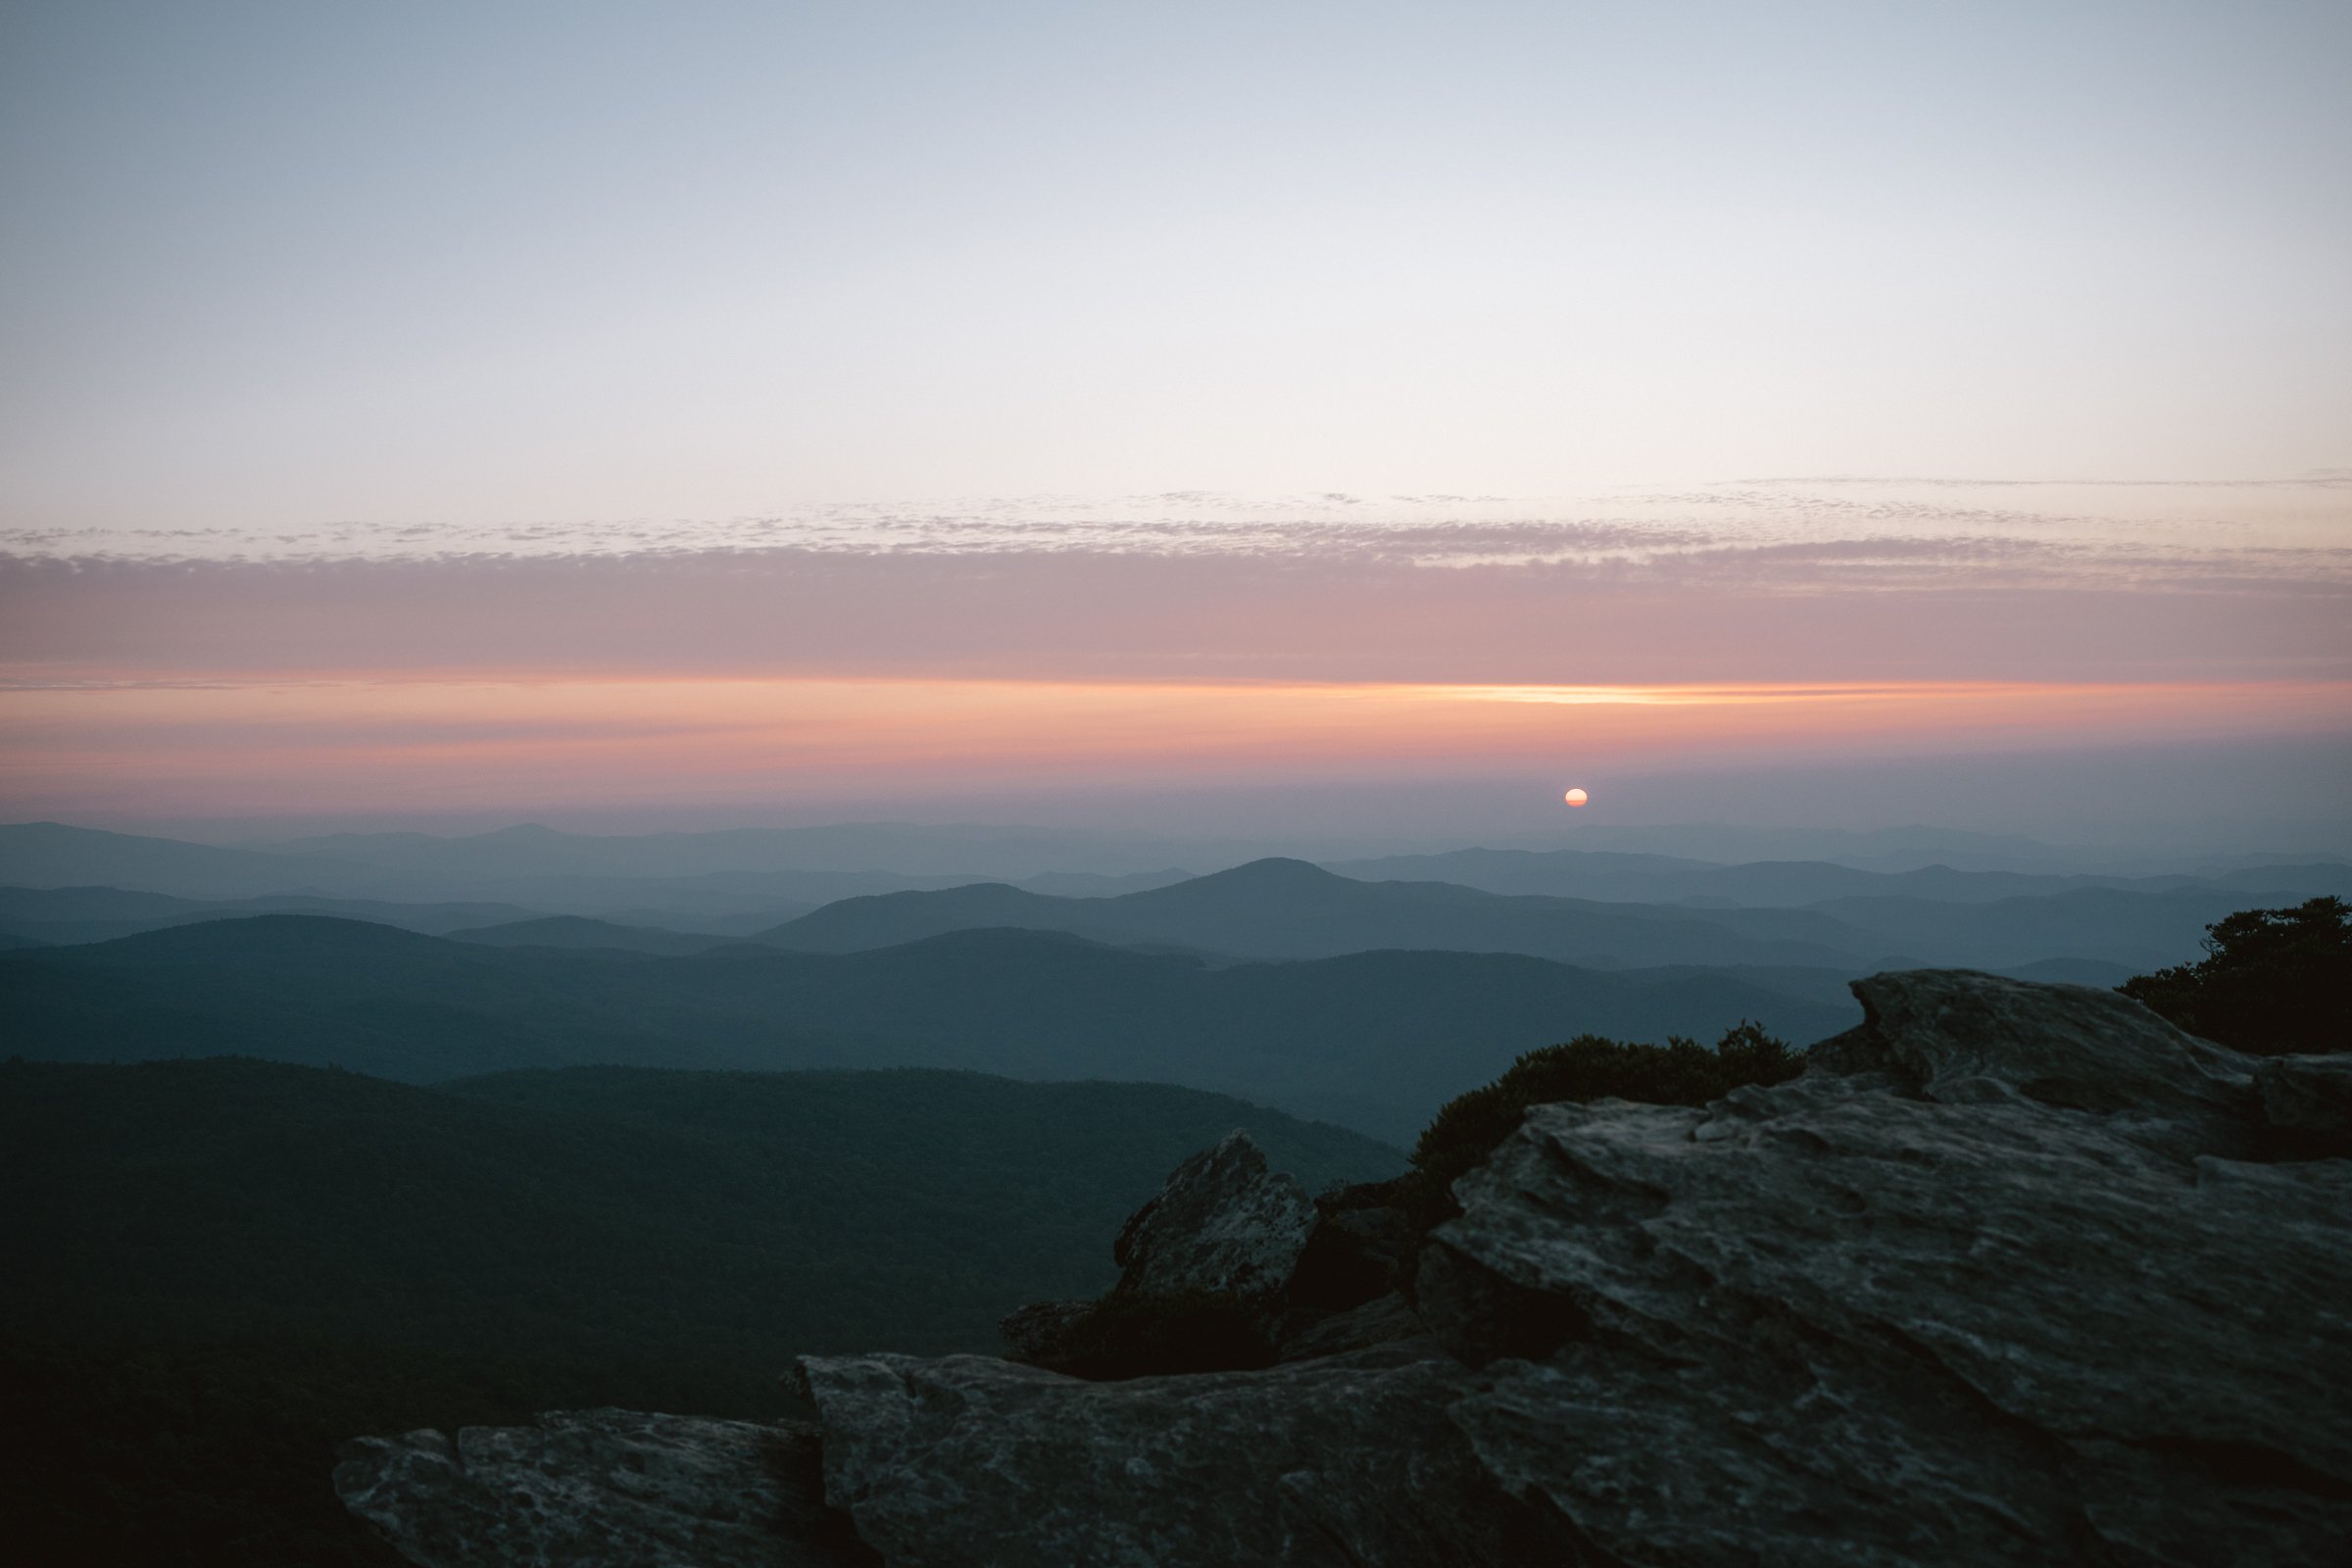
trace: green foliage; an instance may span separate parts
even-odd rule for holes
[[[1192,1291],[1150,1295],[1113,1293],[1102,1298],[1040,1364],[1066,1374],[1099,1381],[1264,1367],[1272,1364],[1276,1353],[1259,1315],[1230,1294]]]
[[[2323,896],[2289,908],[2240,910],[2207,927],[2206,958],[2132,978],[2117,988],[2189,1033],[2248,1053],[2262,1054],[2325,1053],[2352,1050],[2352,907],[2339,898]]]
[[[1713,1051],[1679,1036],[1663,1046],[1622,1043],[1592,1034],[1523,1054],[1499,1079],[1448,1102],[1421,1135],[1412,1153],[1416,1189],[1411,1205],[1432,1223],[1453,1211],[1450,1183],[1480,1163],[1517,1128],[1531,1104],[1613,1098],[1668,1105],[1701,1105],[1741,1085],[1783,1083],[1802,1069],[1803,1056],[1753,1023],[1742,1022],[1725,1033]]]
[[[13,1561],[273,1565],[386,1563],[331,1495],[335,1444],[361,1434],[527,1420],[539,1410],[606,1404],[740,1417],[782,1413],[778,1377],[799,1353],[887,1348],[923,1353],[994,1349],[997,1317],[1031,1299],[1089,1296],[1111,1283],[1108,1239],[1182,1158],[1240,1125],[1306,1183],[1392,1174],[1398,1157],[1370,1140],[1203,1093],[1143,1084],[1034,1084],[951,1072],[703,1073],[607,1067],[515,1073],[430,1090],[328,1070],[220,1058],[118,1066],[0,1062],[0,1504]]]

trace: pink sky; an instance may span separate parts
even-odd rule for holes
[[[20,690],[4,696],[17,744],[0,760],[0,792],[24,813],[122,817],[520,810],[539,815],[616,806],[769,807],[868,797],[952,804],[984,793],[1075,787],[1105,791],[1427,781],[1555,772],[1567,784],[1689,766],[1890,757],[2327,733],[2352,705],[2352,683],[2116,684],[1958,682],[1843,686],[1592,687],[797,678],[382,680],[126,684]]]
[[[1856,526],[1845,536],[1790,537],[1756,528],[1652,529],[1624,540],[1455,530],[1433,542],[1383,530],[1305,535],[1293,549],[1137,547],[1109,529],[1051,548],[970,548],[954,539],[825,548],[787,546],[241,561],[22,555],[0,559],[0,666],[16,681],[220,677],[473,675],[852,675],[1515,683],[2332,680],[2352,676],[2352,551],[2298,542],[2249,545],[2223,523],[2184,543],[2154,523],[2138,538],[2089,538],[2011,520],[1999,530],[1962,513],[1968,532]]]
[[[1434,778],[1620,777],[1939,755],[2257,746],[2352,736],[2352,215],[2345,7],[1807,5],[1326,7],[812,7],[720,1],[686,27],[658,8],[596,8],[554,28],[529,11],[442,4],[362,7],[12,7],[4,52],[9,287],[0,309],[0,814],[125,823],[248,813],[505,817],[658,808],[966,812],[975,778],[1096,806],[1245,777],[1298,790],[1427,790]],[[1458,687],[1871,688],[1881,696],[1595,705],[1501,703]],[[2095,811],[2094,793],[2030,769],[2018,799]],[[2343,793],[2313,765],[2283,763],[2293,811]],[[1871,808],[1903,819],[1917,791],[1889,783]]]
[[[449,812],[542,815],[609,807],[763,809],[869,797],[951,812],[976,790],[1160,791],[1235,786],[1353,787],[1503,776],[1569,782],[1741,764],[2328,737],[2352,732],[2352,572],[2310,517],[2292,512],[2261,528],[2143,518],[2136,528],[1966,503],[1903,506],[1722,514],[1593,521],[1089,523],[1005,518],[905,536],[810,538],[755,548],[732,542],[484,550],[183,560],[158,551],[0,557],[0,811],[93,820]]]

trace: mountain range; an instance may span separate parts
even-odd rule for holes
[[[1702,968],[1652,980],[1503,953],[1372,951],[1300,961],[1211,966],[1190,956],[1133,952],[1058,932],[980,928],[857,952],[817,953],[737,944],[674,957],[603,949],[496,947],[315,916],[270,915],[174,927],[105,943],[0,954],[0,996],[14,1052],[37,1059],[100,1061],[237,1054],[426,1083],[509,1068],[605,1062],[676,1067],[956,1067],[1035,1079],[1153,1080],[1218,1091],[1396,1140],[1409,1139],[1442,1102],[1495,1075],[1521,1052],[1589,1031],[1650,1040],[1678,1033],[1706,1039],[1750,1018],[1800,1044],[1845,1027],[1855,1009]]]
[[[1851,975],[1901,963],[2005,968],[2061,959],[2140,971],[2195,957],[2205,925],[2239,908],[2352,891],[2352,867],[2328,862],[2243,867],[2200,877],[2112,878],[1959,871],[1937,865],[1889,874],[1807,861],[1717,866],[1651,857],[1475,850],[1385,861],[1343,862],[1343,875],[1297,860],[1267,859],[1195,878],[1172,870],[1124,876],[1042,872],[1023,886],[925,878],[946,885],[908,888],[898,874],[723,872],[697,879],[564,880],[556,908],[494,899],[408,901],[285,890],[223,900],[104,886],[0,886],[0,935],[48,943],[83,943],[192,921],[268,912],[330,914],[492,943],[593,946],[680,954],[716,937],[821,951],[851,951],[985,925],[1066,931],[1112,944],[1194,952],[1212,958],[1318,956],[1384,947],[1513,952],[1603,968],[1664,964],[1817,966]],[[26,874],[125,867],[150,840],[39,826],[0,830],[0,865]],[[757,890],[760,877],[870,890],[811,906]],[[248,853],[163,842],[159,878],[198,851],[231,857],[239,878],[255,874]],[[1583,898],[1525,889],[1585,885],[1614,897]],[[1440,870],[1461,880],[1418,881],[1374,873]]]
[[[1691,911],[1486,893],[1446,883],[1361,882],[1298,860],[1270,858],[1165,887],[1104,899],[1059,899],[997,883],[844,900],[755,936],[760,942],[809,951],[852,952],[980,926],[1057,930],[1108,943],[1156,945],[1258,958],[1302,958],[1394,948],[1520,954],[1607,967],[1672,962],[1852,965],[1875,956],[1834,943],[1867,939],[1833,919],[1798,911],[1772,911],[1761,921],[1747,911]]]
[[[1105,897],[1271,857],[1306,858],[1360,880],[1445,881],[1489,891],[1639,903],[1702,902],[1789,906],[1835,897],[1897,895],[1976,902],[2095,885],[2163,892],[2192,885],[2265,890],[2331,877],[2313,894],[2352,889],[2352,867],[2280,863],[2277,856],[2122,872],[2070,869],[2069,854],[2051,846],[1923,829],[1846,835],[1630,829],[1581,834],[1577,846],[1505,846],[1374,857],[1279,845],[1121,839],[1050,830],[884,824],[623,836],[567,833],[526,824],[479,835],[342,834],[220,846],[39,822],[0,825],[0,884],[30,888],[109,886],[209,900],[275,894],[412,902],[499,902],[550,913],[699,920],[720,934],[745,934],[759,925],[710,923],[765,914],[769,925],[791,910],[858,895],[1001,880],[1046,894]],[[1614,841],[1740,848],[1788,844],[1806,855],[1742,854],[1735,860],[1597,847]]]
[[[2202,885],[2144,892],[2083,886],[2042,896],[1949,904],[1902,894],[1833,900],[1802,908],[1663,906],[1489,893],[1451,883],[1357,880],[1296,860],[1268,859],[1161,888],[1105,899],[1057,899],[996,883],[843,900],[754,936],[754,941],[810,951],[853,952],[978,926],[1058,930],[1100,941],[1263,958],[1318,957],[1377,948],[1521,954],[1600,968],[1687,965],[1810,966],[1851,974],[1926,965],[2005,968],[2063,956],[2149,969],[2194,956],[2204,926],[2264,898],[2282,904],[2306,896],[2290,885],[2255,892]],[[2306,878],[2281,867],[2279,882],[2328,883],[2341,867],[2318,867]]]
[[[1361,880],[1440,881],[1499,893],[1547,895],[1599,901],[1750,906],[1811,906],[1833,900],[1863,897],[1904,897],[1950,903],[1984,903],[2094,889],[2159,894],[2190,891],[2258,892],[2292,888],[2308,896],[2352,894],[2352,866],[2328,862],[2265,864],[2186,873],[2140,876],[1958,869],[1940,862],[1900,870],[1875,870],[1824,860],[1771,860],[1724,864],[1660,856],[1591,852],[1468,849],[1451,852],[1327,862],[1328,869]]]
[[[1845,980],[1884,968],[1962,965],[2102,986],[2197,956],[2205,926],[2235,910],[2352,889],[2352,867],[2328,862],[2213,868],[2210,875],[2137,879],[1918,866],[1890,873],[1818,861],[1721,865],[1649,854],[1486,849],[1325,865],[1273,857],[1211,872],[1032,870],[1029,886],[916,873],[760,869],[784,842],[846,856],[895,828],[598,840],[532,828],[462,839],[374,834],[228,849],[34,823],[1,829],[0,947],[0,1021],[21,1054],[86,1061],[238,1053],[428,1083],[503,1068],[604,1062],[695,1067],[952,1066],[1027,1077],[1168,1081],[1239,1096],[1403,1139],[1445,1099],[1495,1074],[1520,1052],[1588,1032],[1643,1040],[1711,1036],[1750,1018],[1801,1046],[1855,1019]],[[525,872],[587,899],[595,913],[491,897],[500,877]],[[483,897],[397,899],[335,888],[351,868]],[[757,891],[762,876],[886,888],[796,906]],[[607,873],[684,864],[726,849],[753,864],[685,878]],[[1012,854],[1022,835],[938,832],[970,856]],[[726,912],[669,923],[672,912],[725,885]],[[1650,903],[1523,890],[1569,885],[1657,896]],[[258,888],[213,899],[155,883]],[[94,885],[102,872],[148,886]]]

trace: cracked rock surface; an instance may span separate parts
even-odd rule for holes
[[[347,1507],[378,1528],[411,1561],[431,1568],[507,1564],[546,1568],[840,1568],[876,1561],[822,1504],[814,1428],[602,1409],[549,1414],[529,1428],[462,1428],[454,1438],[432,1429],[346,1444],[332,1480]]]
[[[1289,1175],[1270,1171],[1263,1152],[1247,1132],[1239,1130],[1179,1165],[1159,1193],[1129,1218],[1113,1246],[1113,1257],[1123,1271],[1116,1289],[1130,1294],[1164,1295],[1191,1292],[1228,1294],[1245,1298],[1273,1297],[1287,1285],[1313,1229],[1317,1211],[1304,1190]]]
[[[1465,1213],[1440,1230],[1425,1268],[1424,1314],[1472,1360],[1494,1356],[1494,1383],[1451,1410],[1505,1489],[1559,1508],[1596,1546],[1633,1563],[2333,1563],[2352,1537],[2352,1161],[2247,1163],[2204,1152],[2253,1144],[2263,1115],[2249,1060],[2186,1037],[2110,994],[1927,971],[1856,983],[1870,1019],[1792,1084],[1740,1091],[1704,1109],[1565,1104],[1539,1107],[1487,1166],[1456,1184]]]
[[[1403,1565],[1560,1561],[1560,1543],[1524,1524],[1488,1479],[1446,1411],[1477,1377],[1424,1341],[1270,1369],[1094,1384],[978,1356],[930,1360],[885,1355],[806,1359],[803,1373],[825,1426],[825,1494],[892,1564],[989,1564],[993,1568],[1189,1564]]]
[[[2352,1539],[2352,1159],[2344,1158],[2349,1056],[2252,1059],[2188,1037],[2113,993],[1923,970],[1857,981],[1866,1022],[1816,1049],[1803,1076],[1690,1110],[1610,1101],[1543,1106],[1455,1191],[1463,1211],[1421,1246],[1413,1303],[1383,1296],[1337,1315],[1283,1295],[1316,1218],[1231,1140],[1188,1162],[1120,1238],[1122,1265],[1249,1294],[1311,1324],[1265,1369],[1089,1383],[987,1357],[836,1356],[802,1363],[820,1433],[604,1411],[545,1418],[540,1427],[362,1442],[336,1477],[346,1498],[418,1563],[879,1562],[915,1568],[1131,1565],[1584,1563],[1625,1567],[2081,1564],[2085,1568],[2343,1567]]]

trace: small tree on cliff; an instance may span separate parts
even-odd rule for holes
[[[2205,959],[2134,977],[2117,988],[2188,1032],[2246,1053],[2268,1054],[2352,1051],[2352,908],[2340,898],[2323,897],[2290,908],[2242,910],[2207,927]]]
[[[1431,1225],[1454,1211],[1449,1183],[1479,1163],[1517,1129],[1531,1104],[1613,1098],[1664,1105],[1701,1106],[1743,1084],[1774,1084],[1792,1078],[1803,1068],[1803,1056],[1754,1023],[1744,1021],[1726,1032],[1712,1051],[1687,1038],[1672,1037],[1666,1045],[1628,1044],[1590,1034],[1523,1054],[1501,1077],[1446,1103],[1420,1136],[1411,1156],[1414,1167],[1407,1204]]]

